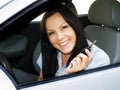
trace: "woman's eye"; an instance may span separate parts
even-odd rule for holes
[[[69,26],[66,26],[68,25],[64,26],[61,28],[65,29]]]
[[[49,36],[55,33],[53,32],[49,32],[48,34]]]

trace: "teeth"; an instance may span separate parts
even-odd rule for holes
[[[66,42],[60,43],[60,46],[66,45],[68,42],[69,41],[64,41]]]

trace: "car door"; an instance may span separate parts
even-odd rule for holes
[[[115,64],[111,66],[106,66],[104,67],[91,70],[85,71],[87,72],[82,72],[82,73],[80,72],[75,74],[67,75],[69,76],[64,76],[53,78],[49,80],[40,81],[35,83],[36,82],[29,84],[20,86],[20,90],[49,90],[47,89],[52,90],[119,90],[120,86],[119,83],[120,85],[120,77],[119,79],[120,73],[120,64]]]
[[[16,83],[9,73],[1,66],[0,67],[0,89],[5,90],[18,90],[17,84]]]
[[[89,70],[85,72],[81,73],[77,73],[65,76],[55,77],[57,78],[52,78],[48,80],[40,81],[33,82],[21,85],[16,84],[16,83],[9,73],[1,66],[0,67],[0,88],[3,90],[49,90],[47,89],[52,90],[67,90],[65,89],[74,90],[72,89],[79,90],[119,90],[120,86],[119,87],[120,80],[119,75],[120,77],[120,64],[115,64],[111,66],[108,66],[91,70]]]

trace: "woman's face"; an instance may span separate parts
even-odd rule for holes
[[[76,35],[73,29],[64,19],[61,15],[61,14],[57,12],[57,13],[54,14],[48,18],[47,18],[46,22],[46,26],[47,34],[51,44],[57,49],[62,52],[62,53],[68,55],[66,54],[71,54],[74,47],[76,43]]]

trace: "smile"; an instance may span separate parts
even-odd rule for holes
[[[68,42],[69,41],[66,41],[59,44],[61,46],[65,46]]]

